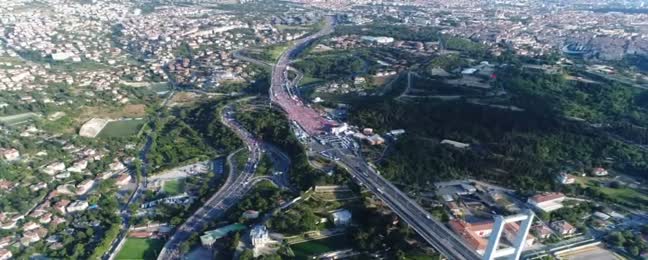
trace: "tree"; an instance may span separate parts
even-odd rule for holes
[[[608,241],[617,247],[622,247],[626,241],[626,240],[622,233],[618,232],[614,232],[609,235],[608,236]]]
[[[240,242],[241,236],[240,237],[240,232],[237,232],[233,234],[230,245],[229,244],[229,249],[233,251],[235,251],[237,248]]]
[[[239,258],[241,260],[254,260],[254,255],[253,251],[249,249],[245,249],[241,254]]]

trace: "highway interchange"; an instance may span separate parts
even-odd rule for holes
[[[479,255],[464,243],[462,239],[457,236],[442,223],[430,217],[428,212],[384,178],[376,171],[369,166],[364,159],[356,155],[357,153],[347,148],[337,147],[333,144],[313,140],[307,144],[309,149],[317,153],[327,151],[337,164],[346,169],[352,176],[357,183],[371,191],[407,223],[424,239],[446,257],[450,259],[481,259]],[[332,17],[328,17],[326,24],[319,32],[298,41],[281,55],[277,63],[273,68],[272,75],[270,97],[274,103],[282,102],[276,98],[278,92],[287,91],[292,83],[288,80],[287,72],[291,57],[294,57],[314,40],[332,32],[335,21]],[[284,104],[278,103],[279,107],[284,108]],[[299,117],[289,115],[290,119]],[[287,109],[283,110],[292,111]]]
[[[448,259],[479,259],[482,258],[442,223],[430,217],[428,212],[384,178],[350,147],[342,147],[337,143],[331,143],[320,141],[325,139],[336,138],[330,136],[320,139],[319,134],[305,129],[313,137],[307,144],[309,150],[318,153],[326,151],[330,158],[335,158],[335,162],[348,171],[356,182],[370,191],[390,208],[426,241]],[[179,228],[167,242],[157,259],[181,259],[180,245],[193,234],[203,232],[207,224],[219,217],[245,195],[253,186],[255,182],[265,178],[254,178],[254,172],[263,150],[262,145],[267,149],[274,149],[259,142],[237,122],[233,118],[233,109],[228,105],[221,114],[223,123],[233,130],[245,144],[250,152],[250,156],[242,172],[237,172],[231,169],[227,179],[219,191],[215,194]],[[283,94],[294,97],[291,93],[279,93],[289,91],[291,85],[299,81],[290,81],[287,76],[291,59],[317,38],[332,33],[335,20],[331,17],[327,17],[326,25],[318,32],[297,41],[282,54],[272,69],[272,76],[270,90],[270,99],[288,112],[276,95]],[[300,115],[289,115],[289,119],[298,118]],[[230,154],[228,161],[232,166]]]
[[[167,242],[157,259],[181,259],[180,246],[193,234],[203,232],[207,225],[222,215],[228,209],[241,199],[252,187],[251,179],[253,178],[256,167],[261,156],[261,149],[257,140],[246,130],[238,123],[234,120],[233,115],[232,108],[228,106],[224,108],[221,114],[221,121],[236,133],[239,138],[244,142],[248,151],[250,151],[248,160],[241,171],[237,171],[232,160],[234,153],[228,156],[228,162],[230,166],[230,171],[226,180],[222,187],[199,209],[180,226]]]
[[[239,138],[243,141],[247,149],[250,153],[244,168],[240,171],[235,167],[236,163],[232,160],[236,152],[229,155],[227,161],[230,167],[227,179],[221,188],[199,209],[180,226],[164,246],[157,259],[181,259],[180,245],[184,242],[193,234],[198,234],[204,231],[208,224],[213,222],[220,217],[230,208],[243,198],[245,194],[251,190],[256,183],[266,180],[272,182],[281,188],[291,188],[287,182],[286,175],[290,162],[289,158],[277,148],[273,146],[258,140],[235,120],[235,112],[231,104],[224,108],[221,114],[221,122],[234,131]],[[255,177],[255,171],[263,153],[269,153],[276,167],[283,173],[277,176],[265,177]],[[243,149],[236,151],[240,153]]]

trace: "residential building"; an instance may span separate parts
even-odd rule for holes
[[[31,230],[23,233],[23,238],[21,239],[21,243],[25,244],[29,245],[28,244],[42,240],[41,239],[41,238],[35,230]]]
[[[36,229],[40,227],[40,225],[34,222],[30,222],[32,221],[28,222],[23,225],[23,229],[24,231],[28,231]]]
[[[565,172],[560,172],[558,176],[557,177],[557,181],[562,184],[573,184],[575,181],[575,177],[574,177],[570,175]]]
[[[1,226],[0,224],[0,229],[7,230],[13,229],[16,228],[17,222],[18,221],[13,221],[11,220],[4,223],[3,222]]]
[[[608,171],[606,169],[599,167],[592,169],[592,175],[595,176],[599,177],[606,176],[608,175]]]
[[[20,154],[18,150],[13,148],[8,149],[4,149],[0,148],[0,156],[5,159],[3,160],[12,161],[17,160],[20,156]]]
[[[562,202],[566,197],[561,193],[541,193],[543,194],[538,194],[531,197],[526,201],[539,210],[546,212],[550,212],[559,209],[563,207]]]
[[[79,200],[72,203],[66,208],[68,213],[76,212],[78,211],[82,211],[86,210],[89,206],[88,202],[86,201]]]
[[[66,167],[64,163],[62,162],[55,162],[53,163],[52,163],[43,168],[43,172],[51,176],[52,175],[54,175],[65,170]]]
[[[52,218],[52,213],[48,213],[50,212],[44,214],[39,218],[39,222],[43,224],[47,224],[51,222]]]
[[[125,169],[126,167],[119,161],[117,160],[115,161],[109,165],[110,170],[113,171],[120,171]]]
[[[95,181],[91,179],[87,179],[83,181],[76,186],[76,194],[78,195],[82,195],[88,192],[93,186],[95,182]]]
[[[246,219],[255,219],[259,217],[259,212],[254,210],[248,210],[243,213],[242,212],[242,217]]]
[[[7,260],[12,258],[13,257],[12,252],[6,249],[0,249],[0,260]]]
[[[559,221],[555,221],[550,224],[551,228],[556,231],[556,232],[562,236],[565,236],[572,235],[577,232],[575,227],[574,227],[569,223],[566,221],[563,220]]]
[[[4,248],[10,245],[13,241],[14,240],[14,236],[6,236],[0,239],[0,248]]]
[[[536,236],[540,239],[545,239],[549,238],[552,234],[553,233],[551,229],[545,225],[544,224],[540,224],[533,227],[532,230]]]
[[[131,181],[132,177],[128,174],[121,174],[117,176],[116,181],[116,185],[120,186],[124,186],[128,184]]]
[[[87,168],[88,162],[87,160],[82,160],[75,162],[72,166],[67,169],[67,171],[71,172],[75,172],[78,173],[82,172]]]

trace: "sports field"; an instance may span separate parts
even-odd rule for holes
[[[25,113],[8,116],[0,116],[0,123],[4,123],[8,125],[17,125],[29,122],[33,119],[38,117],[38,115],[34,113],[28,112],[30,113]]]
[[[290,246],[291,249],[295,255],[295,259],[310,259],[314,256],[317,256],[324,253],[334,251],[346,249],[350,248],[351,244],[349,240],[346,236],[336,236],[327,238],[324,239],[314,240],[302,243],[294,244]]]
[[[184,192],[184,180],[180,179],[178,180],[173,180],[165,181],[163,187],[163,191],[170,196],[179,194],[183,192]]]
[[[129,120],[112,121],[107,124],[99,134],[98,136],[106,138],[113,137],[128,137],[132,136],[137,135],[144,124],[145,121],[141,119],[133,119]]]
[[[132,238],[128,238],[123,247],[119,253],[115,258],[119,260],[152,259],[156,259],[158,254],[162,248],[164,244],[163,240],[157,239],[150,239]]]

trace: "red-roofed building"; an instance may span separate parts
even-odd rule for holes
[[[66,213],[66,208],[71,202],[69,200],[63,199],[59,201],[54,205],[54,207],[55,209],[64,214]]]
[[[153,236],[154,233],[153,232],[145,231],[132,231],[134,232],[130,232],[128,236],[134,238],[148,238],[152,236]]]
[[[488,244],[488,240],[493,230],[494,222],[492,221],[485,221],[473,223],[469,223],[458,219],[454,219],[449,222],[451,229],[462,237],[478,254],[484,254],[485,251]],[[502,233],[503,237],[511,243],[513,242],[520,228],[519,224],[515,223],[507,223]],[[535,242],[535,237],[529,234],[526,239],[526,245],[529,246]]]
[[[592,169],[592,175],[597,176],[606,176],[608,175],[608,171],[606,169],[599,167]]]
[[[11,259],[13,256],[11,252],[12,251],[10,251],[6,249],[0,249],[0,260]]]
[[[569,223],[563,220],[559,221],[555,221],[550,224],[551,228],[553,229],[559,234],[563,236],[572,235],[576,232],[576,228]]]
[[[544,193],[538,194],[533,196],[529,198],[527,202],[532,205],[538,209],[546,212],[550,212],[559,209],[563,207],[562,202],[565,198],[564,194],[560,193]]]
[[[532,230],[533,230],[535,235],[536,235],[541,239],[545,239],[549,238],[552,234],[553,233],[551,229],[545,225],[544,224],[540,224],[533,227]]]

